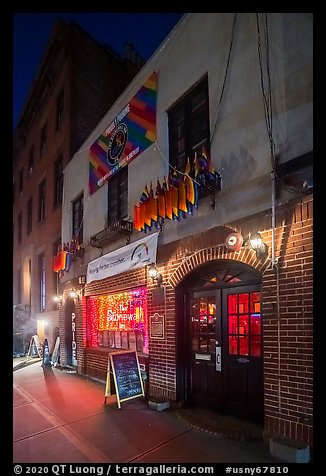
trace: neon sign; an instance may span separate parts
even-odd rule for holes
[[[140,332],[143,334],[145,347],[148,346],[147,304],[147,290],[141,287],[140,289],[113,294],[97,296],[92,296],[87,299],[87,317],[88,339],[90,346],[99,346],[98,335],[100,331],[108,331],[117,332],[115,331]]]

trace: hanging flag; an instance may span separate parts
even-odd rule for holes
[[[66,264],[66,259],[67,251],[63,251],[62,249],[53,259],[53,271],[58,273],[59,272],[63,270],[65,270]]]
[[[165,191],[163,190],[159,181],[159,179],[157,179],[156,191],[156,195],[158,203],[158,224],[161,230],[164,223],[165,215],[166,217],[165,204]]]
[[[146,184],[143,190],[142,194],[140,198],[140,203],[144,204],[143,205],[144,211],[144,229],[145,233],[146,233],[151,230],[151,213],[149,197],[149,192]]]
[[[198,175],[200,171],[200,164],[197,156],[197,152],[195,152],[194,160],[193,165],[194,175],[195,179]]]
[[[139,221],[140,231],[145,231],[145,210],[146,206],[145,203],[139,203]]]
[[[195,201],[195,192],[193,180],[188,174],[185,178],[186,196],[186,200],[187,212],[192,215]]]
[[[164,190],[163,190],[159,181],[159,179],[157,179],[156,194],[158,201],[158,216],[164,220],[165,216],[166,216],[165,207],[165,203]]]
[[[194,158],[192,175],[195,180],[193,181],[194,189],[194,205],[197,210],[198,208],[199,186],[199,184],[198,186],[200,167],[199,162],[197,156],[197,152],[195,152],[195,156]]]
[[[140,207],[136,205],[134,207],[134,227],[137,231],[141,231],[140,220]]]
[[[163,186],[165,201],[166,218],[172,220],[173,216],[172,207],[172,193],[168,186],[165,175],[164,177]]]
[[[73,254],[71,252],[67,252],[66,256],[65,265],[64,271],[68,272],[70,269],[73,262]]]
[[[182,218],[186,218],[186,214],[188,211],[186,201],[186,186],[184,181],[179,181],[178,191],[179,197],[179,211],[180,215]]]
[[[100,187],[123,167],[140,155],[156,141],[156,108],[157,86],[157,73],[153,72],[147,79],[138,91],[105,129],[90,147],[89,154],[89,192],[92,194],[97,191]]]
[[[151,225],[157,227],[158,223],[157,221],[158,217],[157,204],[157,199],[155,198],[153,189],[152,182],[150,184],[149,199],[150,205],[151,221],[152,221]]]
[[[171,197],[172,214],[172,218],[174,221],[178,221],[179,219],[178,198],[178,189],[172,184],[176,182],[176,178],[172,176],[174,175],[170,173],[169,172],[168,178],[169,190]]]

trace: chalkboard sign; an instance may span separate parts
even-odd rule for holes
[[[110,358],[116,390],[118,407],[121,408],[120,402],[145,395],[137,353],[133,350],[129,351],[117,352],[110,354]]]

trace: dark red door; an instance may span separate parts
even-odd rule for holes
[[[262,349],[262,330],[260,296],[259,286],[248,286],[248,287],[224,289],[222,303],[222,322],[223,344],[222,350],[223,372],[223,405],[225,413],[260,423],[263,421],[263,372]]]
[[[221,410],[221,373],[216,371],[216,348],[220,339],[221,327],[220,298],[220,290],[214,290],[216,291],[194,292],[190,300],[189,318],[191,330],[190,375],[189,381],[190,387],[190,401],[197,405],[217,410]]]
[[[258,422],[262,422],[263,412],[263,376],[262,353],[262,333],[259,285],[203,291],[196,291],[191,294],[189,304],[188,325],[190,325],[190,359],[188,381],[188,400],[197,405],[214,410],[221,413],[231,415]]]

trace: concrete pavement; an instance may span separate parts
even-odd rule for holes
[[[104,405],[105,384],[49,366],[42,367],[39,360],[30,365],[16,367],[13,376],[13,463],[196,463],[242,463],[281,464],[271,456],[268,449],[263,443],[237,441],[212,435],[191,427],[177,417],[175,411],[167,410],[160,412],[150,409],[145,399],[141,397],[122,403],[119,411],[115,396],[108,397]]]

